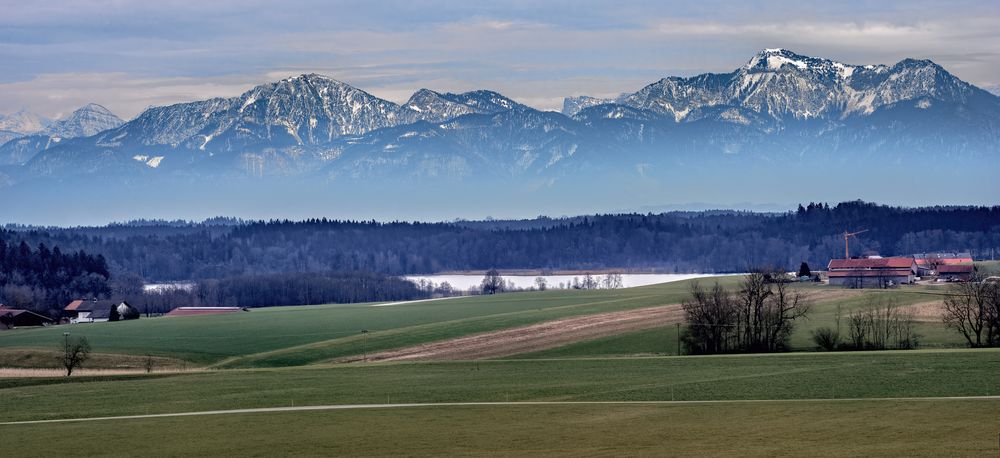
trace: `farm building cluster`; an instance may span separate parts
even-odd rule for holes
[[[70,323],[98,322],[117,321],[136,319],[140,317],[139,311],[124,301],[100,300],[93,299],[89,300],[74,300],[64,308],[64,314]]]
[[[833,259],[829,262],[827,275],[830,285],[858,288],[884,288],[904,284],[911,284],[922,278],[934,278],[939,281],[969,281],[974,273],[973,259],[969,253],[933,253],[894,257],[882,257],[874,256],[862,258],[842,259]]]

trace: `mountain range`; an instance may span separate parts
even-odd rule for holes
[[[0,135],[4,142],[0,149],[0,165],[22,164],[33,157],[39,152],[56,145],[62,140],[90,136],[122,125],[125,122],[102,105],[91,103],[73,111],[70,115],[55,121],[33,113],[21,111],[9,116],[0,116],[0,126],[5,129]]]
[[[825,187],[837,184],[832,175],[868,179],[887,176],[898,187],[912,175],[973,176],[1000,159],[1000,97],[963,81],[930,60],[906,59],[892,65],[855,65],[800,55],[784,49],[765,49],[731,72],[666,78],[611,99],[582,96],[566,98],[562,113],[537,110],[486,89],[458,94],[421,89],[402,104],[386,101],[345,83],[321,75],[307,74],[257,86],[241,95],[151,108],[126,123],[95,104],[83,108],[66,120],[52,123],[27,119],[18,122],[44,132],[0,145],[0,187],[34,189],[43,181],[57,187],[94,179],[107,183],[180,183],[197,188],[211,183],[211,194],[235,193],[220,183],[264,178],[269,185],[300,189],[358,189],[363,186],[420,194],[421,187],[448,184],[450,191],[466,194],[487,183],[536,195],[560,187],[554,198],[563,199],[601,183],[624,200],[639,186],[673,193],[685,183],[702,184],[707,173],[724,188],[744,181],[748,189],[764,171],[775,176],[799,176],[802,185]],[[0,130],[18,124],[9,117],[1,121]],[[996,190],[993,184],[977,192]]]

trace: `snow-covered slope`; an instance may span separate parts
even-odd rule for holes
[[[90,103],[72,112],[68,117],[56,121],[43,130],[46,135],[62,138],[88,137],[109,129],[118,127],[124,123],[120,118],[103,106],[94,103]]]
[[[0,141],[0,165],[13,165],[26,163],[40,152],[51,147],[58,145],[61,141],[74,138],[91,136],[106,130],[121,126],[123,121],[101,105],[90,103],[76,110],[68,116],[56,121],[47,121],[46,126],[42,130],[27,134],[18,134],[13,136],[5,141]]]
[[[584,97],[566,99],[563,113],[537,111],[492,91],[482,90],[456,94],[420,89],[402,106],[319,74],[303,75],[257,86],[237,97],[212,99],[149,109],[135,119],[91,137],[63,140],[56,145],[31,138],[0,152],[0,163],[24,165],[7,172],[15,181],[82,173],[178,175],[186,177],[267,177],[323,180],[396,180],[406,177],[454,178],[465,181],[488,175],[506,180],[520,177],[546,182],[579,180],[578,172],[650,177],[704,164],[812,163],[824,161],[898,163],[945,158],[957,164],[967,159],[1000,156],[1000,98],[964,82],[931,61],[907,59],[894,65],[855,65],[804,56],[780,48],[761,51],[730,73],[665,78],[614,100]],[[30,149],[45,146],[44,151],[31,158]]]
[[[260,85],[235,98],[217,99],[151,108],[132,121],[99,136],[97,144],[103,146],[133,145],[182,147],[203,151],[231,151],[249,147],[265,145],[276,147],[323,144],[344,135],[365,133],[375,129],[417,121],[417,113],[376,97],[342,82],[316,74],[309,74]]]
[[[420,89],[411,96],[404,107],[417,112],[420,118],[432,122],[438,122],[469,114],[492,114],[512,109],[520,104],[495,92],[484,90],[473,91],[459,94],[449,93],[440,93],[427,89]]]
[[[564,115],[572,117],[583,110],[590,107],[604,104],[615,103],[615,99],[598,98],[587,96],[578,96],[574,97],[566,97],[563,103],[563,107],[561,111]]]
[[[704,74],[688,78],[671,77],[665,78],[621,99],[621,103],[671,116],[678,123],[709,107],[725,106],[751,110],[777,120],[840,119],[856,115],[868,115],[879,109],[899,102],[923,97],[957,103],[967,103],[970,97],[981,96],[982,91],[958,79],[931,61],[907,59],[892,66],[878,65],[852,65],[825,59],[803,56],[784,49],[767,49],[755,55],[743,66],[731,73],[721,74]]]

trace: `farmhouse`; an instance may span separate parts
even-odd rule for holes
[[[913,283],[917,272],[917,266],[913,257],[888,257],[886,258],[842,259],[834,259],[829,262],[828,267],[829,284],[854,288],[861,288],[870,287],[883,288],[894,285]]]
[[[9,329],[17,327],[44,326],[54,322],[47,317],[27,310],[8,308],[0,303],[0,329]]]
[[[956,265],[939,265],[937,268],[938,279],[945,281],[971,281],[974,270],[974,266],[970,264],[958,264]]]
[[[929,276],[938,275],[938,266],[950,265],[973,264],[973,259],[971,254],[967,252],[961,253],[928,253],[914,254],[913,257],[917,265],[919,276]]]
[[[244,308],[236,307],[179,307],[172,310],[163,316],[169,316],[173,317],[178,316],[185,316],[208,315],[230,313],[244,311],[248,311]]]
[[[71,323],[101,322],[138,319],[140,315],[136,309],[124,301],[99,300],[94,299],[90,300],[74,300],[64,308],[64,312],[69,319]]]

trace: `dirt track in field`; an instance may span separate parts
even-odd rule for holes
[[[515,328],[467,336],[367,355],[369,361],[438,360],[469,360],[494,358],[537,351],[561,346],[579,341],[589,340],[683,322],[683,310],[679,304],[668,305],[615,312],[610,312],[566,318]],[[359,357],[342,362],[360,361]]]

